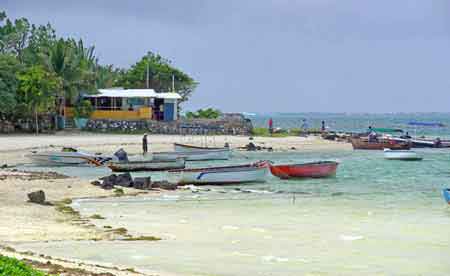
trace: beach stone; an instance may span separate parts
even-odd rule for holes
[[[93,181],[89,184],[91,184],[95,186],[101,186],[101,182],[97,180]]]
[[[133,183],[133,187],[136,189],[140,189],[147,190],[152,188],[152,186],[151,177],[135,177]]]
[[[32,192],[27,194],[28,197],[30,202],[43,205],[46,204],[45,198],[46,200],[45,193],[45,192],[41,190],[38,191]]]
[[[115,179],[115,184],[113,185],[116,185],[124,187],[133,187],[133,180],[130,173],[119,174]]]
[[[115,185],[117,176],[114,174],[112,174],[112,175],[100,178],[100,180],[102,180],[100,187],[104,189],[112,189],[114,186]]]
[[[165,180],[161,181],[157,181],[152,183],[152,187],[154,188],[158,188],[166,190],[176,190],[178,185],[175,183],[171,183]]]
[[[256,151],[257,149],[257,148],[253,142],[249,142],[251,143],[248,143],[245,147],[247,151]]]

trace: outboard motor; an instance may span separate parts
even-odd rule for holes
[[[114,153],[114,156],[117,157],[118,161],[121,162],[128,162],[128,156],[127,152],[123,149],[122,148],[120,149]]]

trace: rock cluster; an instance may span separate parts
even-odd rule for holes
[[[27,194],[29,201],[29,202],[38,204],[43,205],[51,205],[50,203],[46,202],[46,199],[45,192],[41,190],[37,190],[39,191],[32,192]]]
[[[148,190],[154,188],[158,188],[168,190],[174,190],[178,187],[176,183],[171,183],[167,181],[156,181],[152,182],[150,177],[137,177],[133,179],[130,173],[126,173],[117,175],[115,174],[100,178],[100,181],[94,181],[90,183],[93,185],[98,186],[104,189],[112,189],[116,186],[118,186],[143,190]]]

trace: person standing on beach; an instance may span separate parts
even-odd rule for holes
[[[145,133],[142,140],[143,154],[145,155],[148,151],[148,144],[147,137],[147,133]]]
[[[325,128],[326,130],[325,126],[325,122],[323,119],[321,123],[322,124],[321,129],[322,132],[325,132]]]
[[[273,122],[272,118],[270,118],[268,123],[269,125],[269,132],[272,136],[273,132]]]

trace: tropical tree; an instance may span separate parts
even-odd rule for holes
[[[2,120],[11,118],[14,114],[18,101],[16,97],[16,93],[19,83],[16,75],[23,67],[15,57],[11,55],[7,54],[0,54],[0,116]]]
[[[36,129],[37,135],[39,131],[38,116],[43,113],[46,113],[54,109],[56,101],[56,96],[61,86],[61,79],[53,73],[46,71],[44,67],[37,65],[26,68],[24,71],[18,73],[17,76],[19,82],[18,87],[18,92],[22,102],[25,104],[30,115],[34,114]]]
[[[14,22],[7,18],[5,12],[0,12],[0,23],[2,23],[0,27],[0,53],[14,54],[21,62],[23,57],[23,51],[27,45],[27,41],[30,31],[30,25],[27,19],[23,18],[17,19]]]
[[[186,118],[191,119],[200,119],[198,118],[205,119],[217,119],[222,114],[220,110],[211,108],[206,108],[208,109],[200,109],[195,112],[187,112],[186,114]]]

